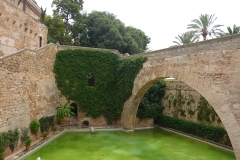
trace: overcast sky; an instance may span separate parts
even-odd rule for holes
[[[124,26],[132,26],[136,28],[140,29],[145,32],[145,34],[151,38],[151,43],[147,46],[151,50],[157,50],[167,48],[175,44],[172,41],[176,40],[175,37],[176,36],[187,31],[187,25],[191,23],[191,20],[199,18],[199,14],[214,14],[217,18],[214,24],[223,24],[222,30],[226,31],[226,27],[235,25],[240,25],[240,10],[239,8],[240,4],[240,0],[200,0],[202,1],[196,0],[84,0],[83,9],[85,12],[90,13],[94,10],[99,11],[106,11],[112,13],[126,25]],[[47,14],[52,16],[51,0],[36,0],[39,6],[42,6],[43,8],[47,8]]]

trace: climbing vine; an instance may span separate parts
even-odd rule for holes
[[[210,123],[214,122],[216,118],[214,117],[218,117],[218,116],[214,109],[211,107],[210,106],[208,102],[205,98],[201,96],[200,99],[198,106],[198,110],[199,110],[197,115],[197,119],[200,121],[205,121],[209,123]]]
[[[54,68],[55,77],[57,85],[62,94],[69,100],[75,101],[78,105],[80,110],[86,113],[87,116],[97,117],[103,114],[109,121],[119,118],[121,114],[123,107],[124,102],[128,99],[131,94],[133,86],[133,82],[136,76],[142,67],[142,64],[146,61],[147,57],[139,57],[120,59],[117,55],[113,53],[108,51],[88,49],[77,49],[75,50],[62,50],[57,53]],[[87,76],[90,72],[94,77],[94,86],[89,86],[88,83]]]

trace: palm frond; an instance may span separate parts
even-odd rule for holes
[[[194,19],[190,22],[194,22],[193,23],[188,25],[188,29],[193,29],[194,32],[195,30],[195,35],[202,35],[204,39],[205,40],[208,34],[211,38],[212,35],[219,36],[219,35],[224,32],[218,28],[224,25],[215,25],[212,27],[211,27],[213,23],[214,23],[217,18],[214,14],[212,15],[205,14],[201,14],[199,17],[199,19]]]

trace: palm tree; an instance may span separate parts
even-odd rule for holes
[[[198,36],[195,35],[194,32],[187,32],[185,33],[181,33],[183,34],[176,36],[178,37],[174,37],[179,41],[174,41],[172,42],[178,44],[176,45],[181,45],[193,43],[198,41]]]
[[[240,33],[240,26],[236,26],[234,23],[233,28],[229,27],[231,26],[227,27],[228,32],[227,32],[222,35],[231,35]]]
[[[221,33],[223,33],[223,31],[218,28],[224,25],[216,25],[212,26],[215,21],[217,18],[218,17],[214,17],[214,13],[213,15],[207,15],[209,14],[202,15],[202,13],[199,17],[199,19],[195,19],[190,22],[194,22],[193,23],[188,25],[188,29],[193,29],[193,30],[198,36],[202,35],[204,40],[206,40],[207,35],[211,36],[210,37],[213,35],[217,37],[221,35]]]
[[[22,1],[23,3],[23,10],[25,13],[26,8],[26,4],[27,0],[19,0],[18,2],[18,6]]]

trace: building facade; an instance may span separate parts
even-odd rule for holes
[[[9,55],[18,51],[24,48],[36,49],[43,46],[47,45],[47,34],[48,30],[46,26],[40,22],[40,18],[41,10],[35,2],[31,0],[26,0],[25,8],[23,5],[23,0],[18,6],[18,0],[0,0],[0,56]]]

